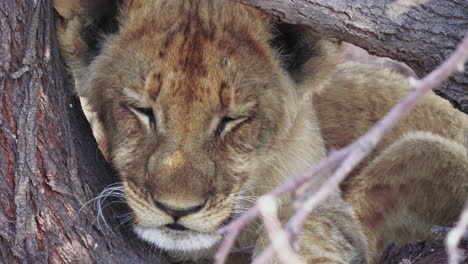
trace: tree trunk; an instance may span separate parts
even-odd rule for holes
[[[113,232],[96,221],[96,211],[91,205],[79,209],[105,186],[115,181],[115,177],[105,166],[77,100],[63,70],[55,39],[52,7],[51,0],[3,0],[0,4],[0,188],[0,263],[163,263],[152,251],[125,232]],[[113,219],[109,219],[112,224],[117,222]],[[121,214],[122,210],[113,213]]]
[[[334,37],[359,46],[367,50],[372,54],[391,58],[407,64],[421,77],[431,71],[449,55],[461,41],[468,28],[468,0],[381,0],[373,1],[351,0],[234,0],[250,5],[255,6],[275,16],[286,23],[307,25],[321,34]],[[451,101],[454,106],[468,114],[468,70],[454,76],[435,92]]]

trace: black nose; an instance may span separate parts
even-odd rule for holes
[[[205,203],[202,204],[197,206],[185,209],[179,210],[181,209],[173,209],[160,202],[156,200],[154,200],[155,205],[160,209],[173,217],[174,217],[175,220],[179,219],[179,218],[187,215],[192,214],[200,210],[204,207]]]

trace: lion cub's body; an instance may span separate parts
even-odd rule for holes
[[[258,196],[284,181],[289,176],[317,163],[329,149],[343,147],[361,135],[381,117],[408,90],[408,82],[402,77],[385,70],[375,70],[357,65],[335,65],[340,55],[336,42],[316,37],[305,28],[279,24],[255,9],[227,0],[122,0],[117,8],[116,1],[108,1],[116,11],[100,13],[84,0],[56,0],[56,9],[62,17],[58,27],[62,52],[74,76],[79,94],[85,97],[103,130],[98,133],[100,147],[120,174],[128,203],[135,215],[135,230],[140,237],[165,250],[176,259],[197,261],[210,258],[221,238],[215,231],[249,207]],[[464,134],[468,129],[468,118],[437,96],[430,96],[382,142],[377,149],[343,184],[342,189],[327,199],[307,220],[300,238],[300,255],[308,263],[375,263],[386,242],[426,239],[432,224],[450,224],[458,214],[467,195],[468,165]],[[268,245],[268,237],[257,222],[239,236],[236,251],[255,256]],[[285,222],[293,211],[289,197],[281,200],[280,217]]]

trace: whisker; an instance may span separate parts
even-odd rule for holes
[[[120,226],[123,226],[127,224],[131,224],[133,223],[135,219],[133,218],[135,217],[134,212],[131,212],[127,213],[120,215],[116,217],[118,220]]]
[[[104,223],[105,227],[112,232],[112,231],[106,220],[104,216],[103,210],[107,207],[115,203],[123,203],[125,199],[125,196],[123,192],[123,186],[121,182],[117,182],[109,185],[105,188],[95,197],[86,202],[78,211],[77,215],[79,215],[85,207],[94,202],[97,212],[95,224],[96,222],[100,226],[100,219]],[[116,198],[117,200],[105,205],[104,204],[106,200],[111,197]]]
[[[120,198],[124,198],[123,190],[123,186],[121,185],[113,185],[113,186],[105,188],[98,196],[95,203],[98,214],[97,215],[98,225],[99,223],[99,219],[101,219],[104,224],[106,228],[112,231],[105,218],[103,211],[106,207],[103,207],[105,200],[110,197]],[[111,204],[114,203],[113,201]]]

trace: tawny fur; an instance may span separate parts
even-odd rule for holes
[[[210,259],[221,238],[213,232],[253,204],[257,197],[284,181],[289,176],[315,164],[331,149],[345,146],[361,135],[385,114],[409,89],[409,82],[401,76],[384,69],[375,69],[355,64],[336,65],[340,57],[340,48],[336,41],[317,37],[304,28],[295,28],[282,38],[282,30],[290,30],[255,9],[228,0],[122,0],[115,29],[110,25],[97,32],[98,26],[113,20],[107,13],[98,18],[86,0],[55,0],[55,7],[61,17],[57,24],[62,53],[74,77],[78,94],[85,98],[98,125],[93,126],[100,148],[122,177],[128,204],[135,214],[135,231],[144,239],[164,249],[176,260],[187,260],[199,263]],[[449,225],[455,220],[468,193],[468,161],[465,148],[468,118],[434,95],[430,95],[382,141],[372,155],[355,170],[336,193],[330,197],[307,219],[300,237],[300,256],[308,263],[376,263],[383,246],[392,241],[403,242],[429,238],[429,229],[433,224]],[[270,242],[260,223],[254,223],[240,235],[231,259],[232,263],[244,263],[261,252]],[[163,206],[177,211],[199,208],[176,221],[188,231],[174,231],[164,225],[175,223],[174,219]],[[290,196],[280,200],[280,220],[285,221],[293,214]],[[302,61],[300,54],[308,54],[307,61]],[[98,0],[96,6],[110,1]],[[276,258],[269,263],[279,263]]]

